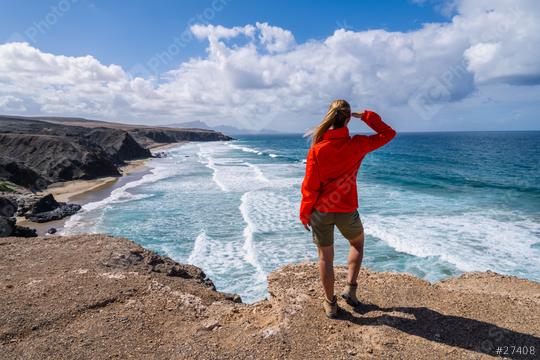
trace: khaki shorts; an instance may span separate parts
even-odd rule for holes
[[[358,211],[344,213],[334,212],[321,212],[314,210],[311,217],[311,224],[314,243],[319,246],[331,246],[334,242],[334,224],[338,228],[342,235],[349,241],[356,238],[364,232],[363,226]]]

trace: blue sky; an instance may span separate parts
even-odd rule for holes
[[[406,31],[419,28],[423,23],[449,20],[433,6],[400,0],[378,1],[374,0],[358,1],[312,1],[302,0],[294,1],[278,0],[268,1],[226,0],[222,10],[209,19],[204,18],[204,11],[210,7],[213,1],[201,0],[188,0],[178,1],[166,0],[154,1],[134,0],[129,2],[84,0],[70,1],[70,10],[65,12],[59,11],[58,20],[45,31],[29,32],[30,37],[24,35],[35,23],[39,23],[52,8],[59,7],[59,1],[36,1],[2,0],[0,4],[0,39],[7,40],[18,34],[42,51],[72,56],[93,55],[105,64],[115,63],[128,68],[145,61],[168,46],[173,39],[189,29],[189,23],[200,20],[229,27],[261,22],[266,22],[292,31],[298,42],[304,42],[311,39],[323,39],[341,27],[356,30],[376,29],[381,28],[392,31]],[[173,68],[189,58],[202,55],[206,46],[205,42],[195,39],[188,42],[172,63],[160,67],[161,71]]]
[[[35,1],[0,0],[0,114],[76,116],[134,123],[165,123],[202,120],[212,125],[224,124],[255,129],[265,127],[286,131],[301,131],[316,125],[332,98],[347,98],[357,109],[368,108],[375,109],[402,131],[491,130],[516,130],[539,129],[540,71],[540,2],[533,0],[433,0],[351,1],[257,1],[237,0],[189,1],[108,1],[74,0]]]

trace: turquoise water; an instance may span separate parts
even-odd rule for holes
[[[490,270],[540,281],[540,132],[472,132],[468,133],[418,133],[400,134],[387,146],[368,155],[363,162],[358,181],[360,212],[366,232],[365,266],[373,270],[407,272],[431,281],[459,274],[464,271]],[[191,143],[168,150],[169,157],[150,161],[150,172],[142,177],[118,187],[105,199],[84,205],[82,213],[74,216],[67,222],[64,233],[101,232],[124,236],[181,262],[188,262],[201,267],[215,283],[219,290],[239,293],[247,303],[266,297],[266,275],[283,264],[316,258],[315,246],[297,219],[307,143],[300,135],[281,136],[245,136],[232,142]],[[339,234],[336,240],[336,263],[345,263],[348,244]]]

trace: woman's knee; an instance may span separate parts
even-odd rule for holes
[[[333,246],[327,246],[323,247],[319,246],[319,260],[322,262],[333,262],[334,255],[334,251]]]
[[[364,243],[364,233],[362,233],[356,237],[349,240],[350,245],[356,248],[361,247],[363,247]]]

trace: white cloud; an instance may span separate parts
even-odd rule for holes
[[[5,96],[0,96],[0,108],[5,109],[11,111],[18,111],[16,112],[26,111],[26,109],[23,103],[23,100],[13,96],[9,95]]]
[[[279,52],[283,52],[291,49],[295,44],[295,40],[293,34],[289,31],[278,27],[272,26],[266,23],[261,23],[257,22],[256,27],[260,30],[260,34],[259,38],[261,43],[265,46],[268,51],[272,53]]]
[[[464,56],[468,63],[468,68],[474,75],[477,83],[496,81],[511,83],[540,83],[540,2],[534,1],[481,0],[472,2],[466,1],[462,2],[460,8],[461,14],[455,26],[469,35],[470,46],[464,51]]]
[[[252,37],[254,32],[254,27],[251,25],[247,25],[243,27],[239,27],[227,28],[220,25],[215,26],[213,25],[206,25],[196,24],[191,27],[192,33],[199,39],[209,38],[217,40],[224,39],[233,38],[238,36],[242,34],[246,36]]]
[[[374,108],[394,118],[402,129],[433,128],[433,124],[439,124],[446,108],[467,110],[466,99],[479,96],[491,86],[505,85],[509,101],[520,101],[512,97],[524,91],[513,91],[513,87],[537,88],[540,80],[540,2],[528,0],[510,2],[499,0],[456,1],[456,14],[448,23],[426,24],[419,30],[408,32],[390,32],[383,30],[356,31],[338,30],[323,40],[297,44],[290,31],[264,23],[228,28],[217,25],[194,25],[191,29],[196,38],[208,40],[207,56],[182,63],[177,69],[164,74],[159,83],[139,77],[133,78],[117,65],[104,65],[92,56],[69,57],[45,53],[24,43],[11,43],[0,45],[0,111],[7,112],[17,103],[21,112],[84,116],[114,120],[166,122],[198,119],[214,124],[224,123],[254,128],[269,126],[289,130],[301,130],[317,122],[327,105],[333,98],[347,98],[356,106]]]

